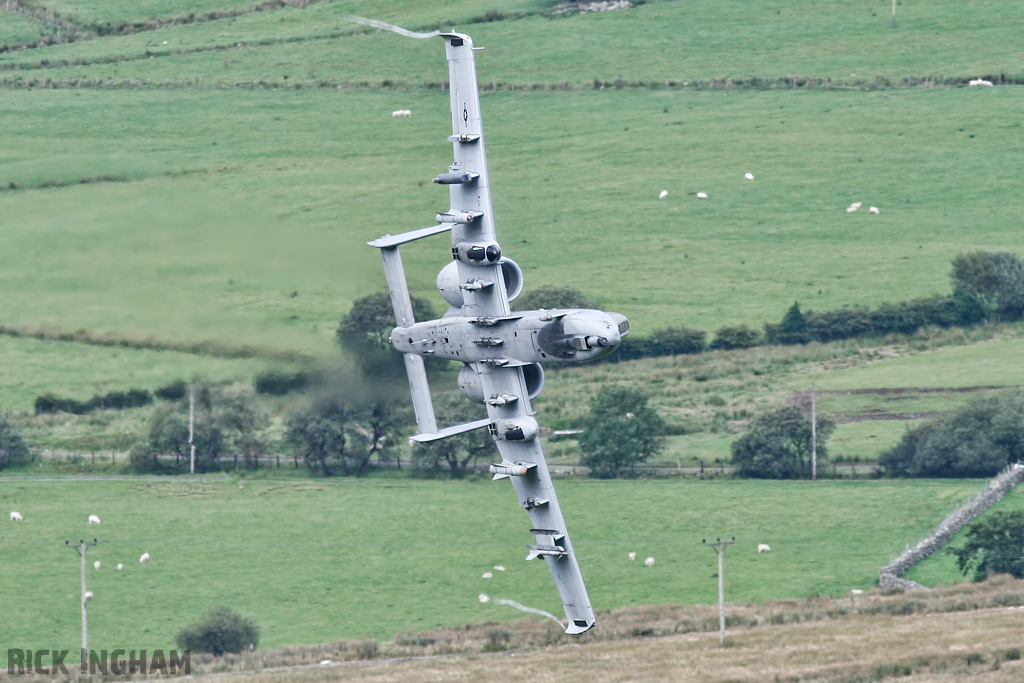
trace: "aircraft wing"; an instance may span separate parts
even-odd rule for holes
[[[592,627],[596,620],[560,508],[537,434],[537,424],[533,417],[522,367],[493,367],[483,366],[478,368],[485,396],[517,397],[512,401],[492,402],[487,405],[493,435],[504,465],[519,466],[521,474],[496,474],[495,478],[510,478],[520,504],[529,514],[534,541],[529,547],[528,561],[542,557],[547,564],[562,601],[568,621],[567,634],[581,633]],[[502,466],[494,466],[493,471],[502,472]]]
[[[441,182],[450,179],[468,181],[449,183],[451,208],[447,215],[472,216],[470,221],[452,223],[452,243],[461,282],[489,280],[494,286],[477,289],[465,288],[462,316],[497,319],[509,317],[510,310],[493,219],[472,38],[463,34],[444,34],[449,71],[452,121],[453,164]],[[523,475],[509,476],[521,506],[528,511],[535,540],[526,559],[544,558],[551,572],[569,621],[567,633],[581,633],[594,626],[595,618],[555,493],[539,440],[523,369],[519,366],[503,364],[496,362],[471,364],[479,375],[491,424],[490,428],[504,463],[524,463],[530,465]],[[483,258],[478,261],[458,257],[471,248],[476,248]]]

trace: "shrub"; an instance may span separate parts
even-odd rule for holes
[[[759,345],[763,340],[762,334],[756,330],[743,325],[722,327],[715,333],[715,337],[709,348],[725,350],[750,348]]]
[[[781,479],[797,479],[810,477],[812,472],[812,435],[810,416],[804,415],[798,406],[788,405],[760,415],[752,420],[746,432],[734,441],[731,448],[733,463],[737,466],[737,475],[758,478]],[[817,461],[822,467],[827,460],[826,442],[836,426],[827,416],[818,413],[816,426],[817,436]]]
[[[292,373],[273,370],[268,370],[257,375],[255,379],[255,389],[257,393],[262,394],[276,395],[278,396],[305,389],[310,384],[311,374],[305,371],[300,371]]]
[[[187,392],[187,384],[182,380],[181,379],[159,388],[154,393],[155,397],[161,400],[168,401],[180,400],[184,398]]]
[[[238,653],[250,647],[256,648],[259,641],[259,627],[252,619],[242,616],[224,605],[213,609],[199,621],[184,628],[177,634],[176,642],[182,649],[194,652],[207,652],[219,657],[226,652]]]
[[[30,457],[30,450],[18,427],[9,414],[0,411],[0,471],[10,465],[28,461]]]

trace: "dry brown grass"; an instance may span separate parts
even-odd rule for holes
[[[968,584],[925,592],[885,594],[879,591],[838,599],[820,598],[727,606],[730,628],[725,648],[719,647],[716,606],[644,606],[599,613],[596,630],[572,640],[546,621],[524,620],[503,626],[485,623],[399,636],[393,642],[353,641],[232,656],[215,660],[208,656],[193,656],[193,676],[221,676],[264,683],[312,683],[338,679],[368,681],[539,681],[586,680],[590,683],[609,681],[751,682],[774,681],[813,681],[851,683],[888,680],[935,681],[975,680],[995,683],[1023,681],[1024,582],[1001,577],[982,584]],[[317,664],[329,658],[331,665]]]

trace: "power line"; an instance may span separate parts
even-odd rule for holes
[[[734,535],[731,541],[722,541],[720,537],[710,544],[706,539],[702,539],[703,545],[710,547],[715,547],[718,555],[718,578],[719,600],[720,630],[720,645],[724,646],[726,625],[725,619],[724,602],[724,550],[726,546],[734,544],[736,540]]]
[[[88,648],[87,623],[87,609],[86,609],[88,593],[86,587],[86,553],[88,548],[98,544],[98,539],[94,538],[93,542],[89,543],[83,539],[80,539],[78,545],[71,545],[71,541],[65,540],[65,548],[77,550],[81,558],[81,608],[82,630],[82,655],[83,669],[87,666]]]

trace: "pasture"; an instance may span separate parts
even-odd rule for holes
[[[97,597],[88,604],[91,646],[171,647],[176,631],[218,603],[253,616],[261,626],[264,648],[361,636],[390,639],[398,632],[487,620],[510,621],[523,615],[510,608],[477,602],[480,592],[561,613],[546,566],[522,562],[529,533],[511,492],[500,483],[487,481],[352,480],[307,482],[200,479],[96,481],[40,481],[8,477],[0,490],[0,508],[4,513],[0,540],[6,559],[0,568],[1,640],[22,647],[74,647],[79,637],[79,559],[63,546],[66,539],[98,537],[102,543],[89,551],[88,585]],[[726,595],[731,602],[841,594],[874,585],[880,565],[927,533],[948,511],[981,488],[983,481],[783,482],[711,481],[586,481],[560,478],[558,490],[593,604],[598,611],[638,604],[704,604],[716,601],[716,553],[700,545],[702,536],[737,536],[726,557]],[[657,559],[654,568],[627,559],[630,551]],[[508,569],[489,580],[480,576],[498,563]],[[1002,505],[1022,506],[1024,494],[1014,493]],[[7,522],[9,509],[23,513],[22,523]],[[770,543],[772,553],[757,554],[757,543]],[[101,517],[101,526],[85,524],[90,513]],[[153,557],[144,567],[137,560],[144,551]]]
[[[440,45],[372,31],[344,19],[350,14],[367,15],[417,28],[456,24],[488,48],[478,58],[498,226],[506,253],[525,267],[528,285],[567,284],[628,315],[640,336],[663,325],[693,324],[711,332],[725,324],[777,321],[792,300],[816,310],[948,291],[949,260],[959,252],[978,248],[1020,250],[1023,203],[1014,191],[1020,88],[941,88],[942,80],[1021,71],[1022,57],[1013,40],[1024,14],[993,2],[908,4],[892,31],[884,3],[710,2],[651,2],[628,10],[556,18],[542,2],[488,3],[470,0],[423,5],[410,0],[396,3],[330,2],[253,12],[236,2],[189,2],[167,18],[154,3],[56,3],[51,7],[84,31],[157,17],[162,27],[0,54],[5,147],[0,156],[0,209],[8,220],[0,245],[11,257],[0,276],[5,326],[21,330],[60,329],[132,341],[213,342],[316,355],[333,353],[333,329],[354,298],[384,288],[378,261],[365,240],[429,223],[446,198],[428,181],[449,159],[447,94],[421,85],[441,82],[446,72]],[[439,303],[431,283],[446,257],[442,239],[407,247],[405,257],[414,293]],[[794,76],[830,78],[830,89],[694,90],[695,80]],[[0,387],[0,405],[24,406],[27,372]],[[129,379],[98,372],[83,394],[130,384]],[[859,90],[930,74],[932,87]],[[881,215],[843,212],[855,199],[880,206]],[[411,120],[389,118],[398,107],[415,111]],[[540,90],[508,90],[508,83],[539,84]],[[3,14],[12,26],[28,18]],[[208,12],[235,14],[211,21]],[[594,77],[610,84],[594,91]]]

